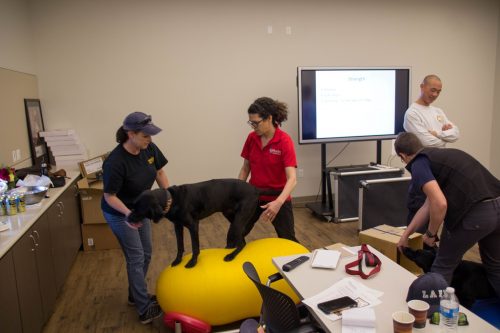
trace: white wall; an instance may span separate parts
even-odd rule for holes
[[[137,109],[152,114],[156,123],[165,130],[154,139],[170,160],[167,171],[173,183],[192,182],[211,178],[236,176],[242,161],[239,154],[248,131],[246,109],[255,98],[266,95],[288,102],[290,109],[290,119],[283,127],[297,139],[296,66],[332,66],[412,66],[413,100],[418,96],[418,83],[427,73],[436,73],[443,79],[444,89],[437,103],[461,129],[462,137],[455,146],[467,150],[488,166],[490,162],[492,128],[493,111],[499,4],[494,0],[401,1],[397,0],[363,1],[333,0],[244,1],[218,0],[213,1],[117,0],[100,1],[47,0],[30,2],[35,43],[37,72],[46,128],[72,127],[76,129],[92,156],[114,148],[114,133],[127,113]],[[317,194],[319,182],[319,146],[297,146],[299,167],[304,169],[304,178],[299,180],[296,196]],[[333,165],[364,163],[375,160],[375,143],[352,143]],[[330,144],[327,157],[332,158],[345,145]],[[383,162],[390,156],[389,142],[384,144]],[[285,26],[291,26],[292,35],[285,34]],[[273,34],[267,34],[267,25],[273,25]]]
[[[499,18],[497,24],[497,40],[496,71],[495,92],[493,117],[492,128],[491,151],[490,155],[491,159],[490,169],[495,176],[500,179],[500,10],[499,13]]]
[[[26,73],[36,74],[35,63],[35,59],[32,29],[29,15],[28,4],[28,0],[0,0],[0,67]]]

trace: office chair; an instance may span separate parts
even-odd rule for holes
[[[265,326],[267,333],[299,333],[324,332],[311,323],[308,317],[307,309],[305,312],[305,319],[301,314],[293,300],[287,295],[277,290],[270,287],[270,284],[283,278],[279,272],[270,276],[267,285],[261,283],[259,276],[253,264],[246,261],[243,265],[243,269],[246,274],[255,285],[261,295],[263,301],[261,313],[261,324]]]

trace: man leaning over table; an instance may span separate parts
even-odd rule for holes
[[[423,237],[424,243],[430,246],[434,246],[439,228],[443,224],[440,245],[434,262],[430,271],[442,274],[449,284],[451,282],[452,274],[467,250],[478,242],[481,260],[486,269],[487,276],[496,293],[500,298],[500,181],[473,157],[459,149],[441,148],[424,148],[417,136],[412,133],[400,133],[395,142],[395,151],[406,165],[407,170],[412,174],[411,186],[421,188],[426,197],[425,203],[417,212],[408,227],[402,235],[398,244],[399,250],[408,245],[408,238],[415,230],[428,221],[429,225]]]

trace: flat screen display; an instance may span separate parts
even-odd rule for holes
[[[410,80],[410,68],[402,68],[375,67],[371,68],[320,67],[298,67],[299,144],[356,141],[382,140],[395,138],[398,133],[404,131],[403,126],[404,114],[409,104]]]

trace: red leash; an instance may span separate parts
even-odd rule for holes
[[[345,265],[345,269],[348,274],[353,275],[359,275],[361,278],[366,279],[375,274],[379,272],[381,268],[381,262],[379,258],[369,250],[367,244],[362,244],[361,248],[358,252],[358,259],[352,262]],[[362,269],[362,264],[363,258],[364,256],[366,266],[371,267],[375,267],[367,274],[365,274]],[[358,266],[358,270],[350,269],[355,266]]]

